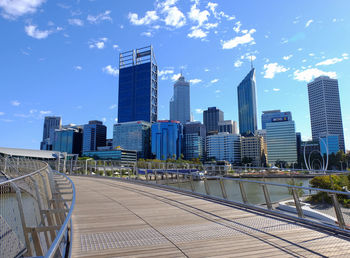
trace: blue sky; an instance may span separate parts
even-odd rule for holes
[[[348,100],[350,93],[349,55],[350,51],[350,22],[349,18],[350,0],[268,1],[255,0],[243,1],[193,1],[173,0],[163,1],[137,0],[123,1],[100,0],[92,1],[0,0],[0,31],[2,36],[0,42],[0,146],[38,149],[42,136],[44,115],[62,115],[63,124],[83,124],[95,119],[103,120],[108,127],[108,136],[112,138],[112,127],[117,116],[118,82],[118,64],[119,52],[153,44],[159,71],[159,119],[167,119],[169,115],[169,102],[174,81],[182,69],[186,79],[191,81],[191,107],[195,120],[202,120],[202,110],[214,105],[224,111],[225,119],[238,120],[236,87],[249,71],[251,56],[257,72],[257,97],[259,128],[261,127],[260,118],[262,110],[279,109],[292,112],[297,129],[305,140],[311,136],[307,89],[306,84],[316,76],[327,75],[338,78],[346,145],[350,149],[350,104]]]

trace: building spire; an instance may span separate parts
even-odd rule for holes
[[[255,68],[253,66],[253,59],[251,55],[251,69]]]

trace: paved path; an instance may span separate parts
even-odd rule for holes
[[[284,220],[247,210],[234,208],[193,197],[151,187],[108,179],[81,177],[71,177],[77,189],[76,206],[73,215],[73,242],[72,257],[242,257],[322,257],[329,256],[350,257],[350,242],[340,238]]]

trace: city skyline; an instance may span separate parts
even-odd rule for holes
[[[345,1],[338,1],[336,5],[330,1],[322,6],[315,6],[316,1],[303,3],[305,11],[296,8],[298,2],[283,5],[275,3],[276,11],[279,6],[284,17],[282,27],[286,27],[286,31],[271,25],[272,18],[249,19],[247,6],[240,2],[237,9],[222,1],[209,2],[205,1],[196,2],[174,1],[161,2],[145,1],[137,5],[122,3],[115,4],[77,3],[62,2],[59,7],[55,3],[38,1],[39,5],[15,12],[5,4],[1,4],[0,30],[8,29],[12,31],[3,42],[1,65],[6,72],[0,79],[0,85],[6,86],[0,106],[1,146],[39,148],[42,135],[43,119],[45,115],[62,116],[63,123],[85,124],[90,120],[101,120],[108,126],[108,138],[111,138],[113,125],[117,114],[118,67],[117,58],[120,52],[152,44],[155,50],[159,71],[159,119],[168,119],[168,102],[172,94],[173,77],[178,75],[182,69],[192,85],[191,102],[195,120],[202,121],[202,111],[214,105],[225,113],[225,119],[238,121],[237,98],[235,88],[249,70],[252,55],[257,72],[257,101],[258,129],[262,111],[276,109],[292,111],[297,131],[301,131],[303,138],[311,138],[311,132],[306,85],[317,75],[323,74],[338,78],[346,146],[349,146],[350,118],[346,111],[350,109],[350,104],[345,101],[350,92],[348,88],[350,77],[347,73],[349,38],[341,34],[350,26],[344,11],[349,4]],[[185,18],[182,26],[177,19],[166,22],[169,15],[166,8],[176,8]],[[178,48],[174,47],[179,43],[178,38],[187,43]],[[265,17],[274,12],[265,7]],[[58,14],[56,19],[50,18],[54,12]],[[332,32],[330,37],[323,37],[328,32]],[[255,1],[257,11],[261,4]],[[20,132],[26,127],[26,135]],[[20,70],[22,76],[15,76]],[[273,53],[278,45],[279,50]],[[193,61],[200,58],[201,62]]]

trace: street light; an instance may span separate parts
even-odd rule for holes
[[[87,162],[90,160],[92,160],[92,158],[88,158],[90,159],[86,159],[85,162],[86,163],[85,166],[86,164],[85,169],[85,174],[87,174]]]

